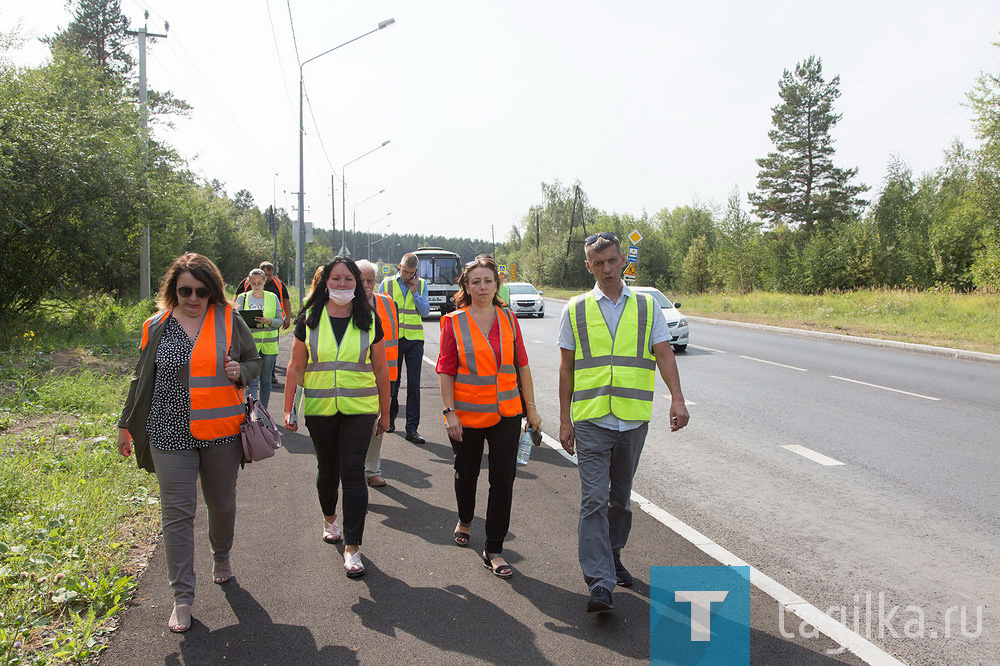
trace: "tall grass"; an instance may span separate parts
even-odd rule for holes
[[[134,546],[150,542],[158,528],[155,478],[136,467],[134,460],[123,460],[115,450],[116,422],[126,394],[141,323],[152,309],[151,304],[121,305],[107,298],[84,299],[74,308],[46,307],[15,330],[7,329],[7,345],[0,357],[0,665],[88,660],[103,647],[109,619],[119,612],[132,592],[140,565]]]
[[[1000,295],[943,291],[925,291],[873,289],[844,292],[830,292],[819,295],[798,295],[757,292],[745,295],[723,294],[672,294],[673,299],[680,301],[685,314],[771,325],[827,331],[851,335],[881,338],[992,353],[1000,353]]]

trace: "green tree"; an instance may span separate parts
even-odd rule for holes
[[[718,250],[721,276],[727,289],[731,289],[743,293],[748,293],[759,285],[759,274],[761,231],[762,223],[753,219],[743,211],[739,190],[734,190],[728,199],[725,214],[719,226],[720,241]]]
[[[698,293],[706,291],[713,286],[713,277],[710,264],[711,256],[706,236],[699,236],[693,240],[683,262],[684,287],[690,291]]]
[[[66,4],[72,8],[73,19],[65,29],[41,40],[54,50],[61,48],[67,48],[81,52],[88,56],[104,71],[120,77],[126,77],[135,65],[135,60],[131,54],[135,40],[126,34],[130,20],[122,13],[120,0],[72,0]]]
[[[839,75],[827,83],[823,78],[821,58],[811,56],[796,66],[793,72],[785,70],[779,83],[781,103],[772,108],[772,129],[768,135],[776,149],[758,160],[758,192],[748,195],[755,213],[773,226],[781,224],[812,226],[816,224],[854,217],[866,203],[857,196],[868,188],[848,182],[857,174],[857,169],[842,169],[834,166],[832,159],[835,152],[831,131],[842,116],[833,112],[833,103],[839,96]]]

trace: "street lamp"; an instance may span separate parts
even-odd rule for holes
[[[347,166],[357,161],[383,147],[391,142],[387,140],[378,146],[372,149],[358,157],[346,163],[342,167],[342,172],[341,176],[342,186],[342,208],[343,230],[343,241],[340,253],[341,256],[349,256],[346,246],[346,187],[345,170]]]
[[[305,242],[304,201],[304,117],[303,110],[304,84],[303,69],[306,64],[320,57],[391,25],[395,22],[392,18],[379,22],[376,29],[372,30],[310,58],[300,63],[299,110],[299,181],[298,204],[298,228],[296,250],[296,263],[295,274],[299,295],[299,308],[302,308],[303,298],[304,246]]]
[[[354,205],[352,209],[352,240],[356,240],[356,208],[367,201],[377,196],[385,191],[385,189],[383,189],[378,192],[366,198]],[[356,246],[354,242],[352,242],[352,246]]]
[[[367,257],[370,262],[371,260],[371,248],[372,244],[371,239],[371,227],[375,224],[386,218],[392,214],[391,211],[385,215],[369,224],[367,228],[368,244],[368,252]],[[389,225],[387,223],[386,227],[387,229]]]

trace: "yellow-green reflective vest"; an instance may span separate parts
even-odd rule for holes
[[[574,389],[571,408],[571,417],[574,422],[600,418],[610,413],[621,420],[647,421],[651,418],[655,379],[655,358],[649,349],[655,303],[649,295],[632,292],[626,301],[623,313],[613,339],[593,292],[575,297],[569,303],[570,323],[575,335]]]
[[[251,332],[255,340],[257,350],[259,354],[277,355],[279,350],[278,342],[279,338],[279,330],[274,330],[251,328]],[[264,291],[264,309],[260,315],[266,318],[271,319],[277,318],[279,304],[277,296],[272,292]],[[250,310],[249,303],[251,292],[247,291],[243,299],[242,310]]]
[[[307,361],[303,383],[304,415],[365,414],[376,414],[379,408],[378,392],[371,362],[370,341],[374,331],[374,323],[369,331],[360,330],[350,321],[338,347],[328,314],[323,312],[317,328],[306,328]]]
[[[416,309],[412,291],[408,289],[401,290],[396,275],[383,279],[381,291],[388,294],[396,303],[399,314],[399,334],[401,339],[416,340],[424,340],[424,332],[422,319]],[[418,278],[418,293],[423,293],[426,281],[422,278]]]

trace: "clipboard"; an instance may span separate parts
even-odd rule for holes
[[[256,321],[256,317],[263,317],[263,310],[237,310],[250,329],[263,328],[266,326]]]

